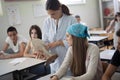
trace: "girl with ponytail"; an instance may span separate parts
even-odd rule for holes
[[[51,65],[50,63],[51,73],[55,73],[58,69],[63,61],[64,58],[66,54],[67,48],[68,50],[68,45],[65,39],[66,36],[65,35],[67,27],[75,23],[77,23],[76,19],[71,15],[69,10],[67,6],[63,4],[62,4],[57,0],[47,0],[46,3],[46,10],[48,14],[51,17],[49,17],[45,20],[44,25],[42,28],[42,34],[43,32],[42,37],[43,41],[47,42],[46,43],[47,48],[53,53],[55,53],[59,56],[58,57]]]

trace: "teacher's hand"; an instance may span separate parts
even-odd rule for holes
[[[59,80],[57,76],[55,75],[51,77],[50,76],[50,80]]]
[[[64,45],[62,41],[54,41],[56,42],[49,43],[47,46],[49,49],[52,48],[62,45]]]

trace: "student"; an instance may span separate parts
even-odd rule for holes
[[[64,77],[64,75],[68,69],[69,68],[70,68],[71,74],[69,78],[66,78],[66,80],[101,80],[102,72],[102,68],[99,57],[99,48],[95,45],[91,43],[88,43],[87,38],[88,37],[89,37],[87,30],[87,27],[81,24],[74,24],[69,27],[68,27],[66,35],[66,39],[69,45],[69,49],[68,50],[65,58],[62,64],[58,70],[51,78],[51,80],[59,80],[63,75]]]
[[[66,43],[65,36],[66,30],[68,26],[72,24],[77,22],[75,18],[69,13],[69,9],[67,8],[68,7],[62,4],[57,0],[47,0],[46,5],[46,7],[47,13],[51,16],[46,19],[43,27],[42,34],[43,41],[45,41],[46,45],[49,50],[51,50],[52,53],[56,53],[58,56],[58,58],[53,62],[55,63],[50,64],[51,68],[51,73],[55,73],[58,69],[62,62],[65,56],[66,52],[68,48],[67,41]]]
[[[25,57],[29,57],[34,58],[41,59],[45,60],[46,58],[47,57],[43,54],[42,50],[41,50],[34,52],[35,49],[34,48],[32,41],[32,39],[42,39],[42,33],[40,27],[36,25],[32,25],[30,28],[29,33],[30,38],[31,38],[26,47],[25,52],[24,50],[24,55]],[[45,70],[45,66],[42,64],[38,65],[33,67],[34,68],[29,68],[30,73],[37,74],[38,75],[42,75],[42,76],[48,73],[50,73],[50,71],[49,66],[46,67],[47,71],[46,73]],[[51,56],[51,57],[47,59],[47,63],[49,63],[57,57],[56,55],[54,56],[55,55]],[[53,58],[52,60],[50,59]]]
[[[117,49],[117,45],[118,39],[116,35],[117,30],[120,29],[120,12],[117,12],[114,19],[111,21],[109,25],[106,29],[107,32],[110,32],[114,27],[114,39],[113,44],[114,42],[114,48]]]
[[[120,65],[120,28],[116,33],[116,34],[118,38],[117,50],[115,52],[112,58],[111,62],[108,66],[102,78],[102,80],[111,80],[111,78],[112,76]]]
[[[29,31],[29,35],[31,39],[35,39],[35,38],[42,39],[42,33],[40,28],[36,25],[32,25]],[[28,42],[28,43],[24,52],[24,56],[28,57],[37,58],[35,57],[40,58],[40,56],[37,57],[36,52],[35,54],[32,50],[34,49],[32,49],[31,40]],[[42,58],[46,57],[44,56],[44,54]],[[30,51],[31,49],[31,53]]]
[[[15,27],[12,26],[7,29],[7,33],[8,37],[6,39],[5,44],[1,52],[0,53],[0,59],[4,59],[13,58],[22,57],[25,49],[25,44],[26,46],[27,40],[26,39],[19,35],[18,34],[18,33]],[[9,54],[6,54],[7,53]]]
[[[82,22],[80,17],[81,16],[77,15],[75,17],[78,23],[80,23],[84,25],[86,25],[86,23]]]
[[[24,52],[24,56],[27,57],[29,57],[41,59],[47,59],[51,60],[49,58],[45,58],[48,56],[44,55],[44,54],[42,50],[43,48],[37,51],[35,51],[36,49],[35,48],[37,47],[35,47],[37,44],[33,46],[33,44],[36,44],[34,43],[32,42],[35,41],[33,42],[38,41],[35,43],[37,43],[40,38],[41,41],[42,38],[42,33],[40,27],[36,25],[32,25],[29,31],[29,35],[31,39],[30,40],[28,43]],[[56,55],[53,55],[49,57],[53,58],[56,58],[58,56]],[[39,44],[37,45],[41,45],[43,44]],[[43,42],[41,42],[41,43],[42,43]],[[45,46],[44,47],[45,49]]]

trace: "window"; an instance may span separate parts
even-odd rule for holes
[[[71,4],[69,5],[80,4],[85,4],[86,2],[86,0],[59,0],[62,4],[66,4],[68,5]]]

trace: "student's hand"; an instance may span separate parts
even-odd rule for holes
[[[45,49],[48,50],[49,50],[49,46],[48,45],[44,45]]]
[[[36,58],[37,54],[35,53],[31,54],[32,59],[33,58]]]
[[[4,59],[6,56],[4,54],[0,53],[0,59]]]
[[[45,60],[46,58],[46,57],[43,52],[42,50],[39,50],[34,53],[35,54],[37,59],[41,59]]]
[[[4,54],[2,53],[0,53],[0,56]]]
[[[50,80],[59,80],[57,76],[55,75],[51,77],[50,76]]]

